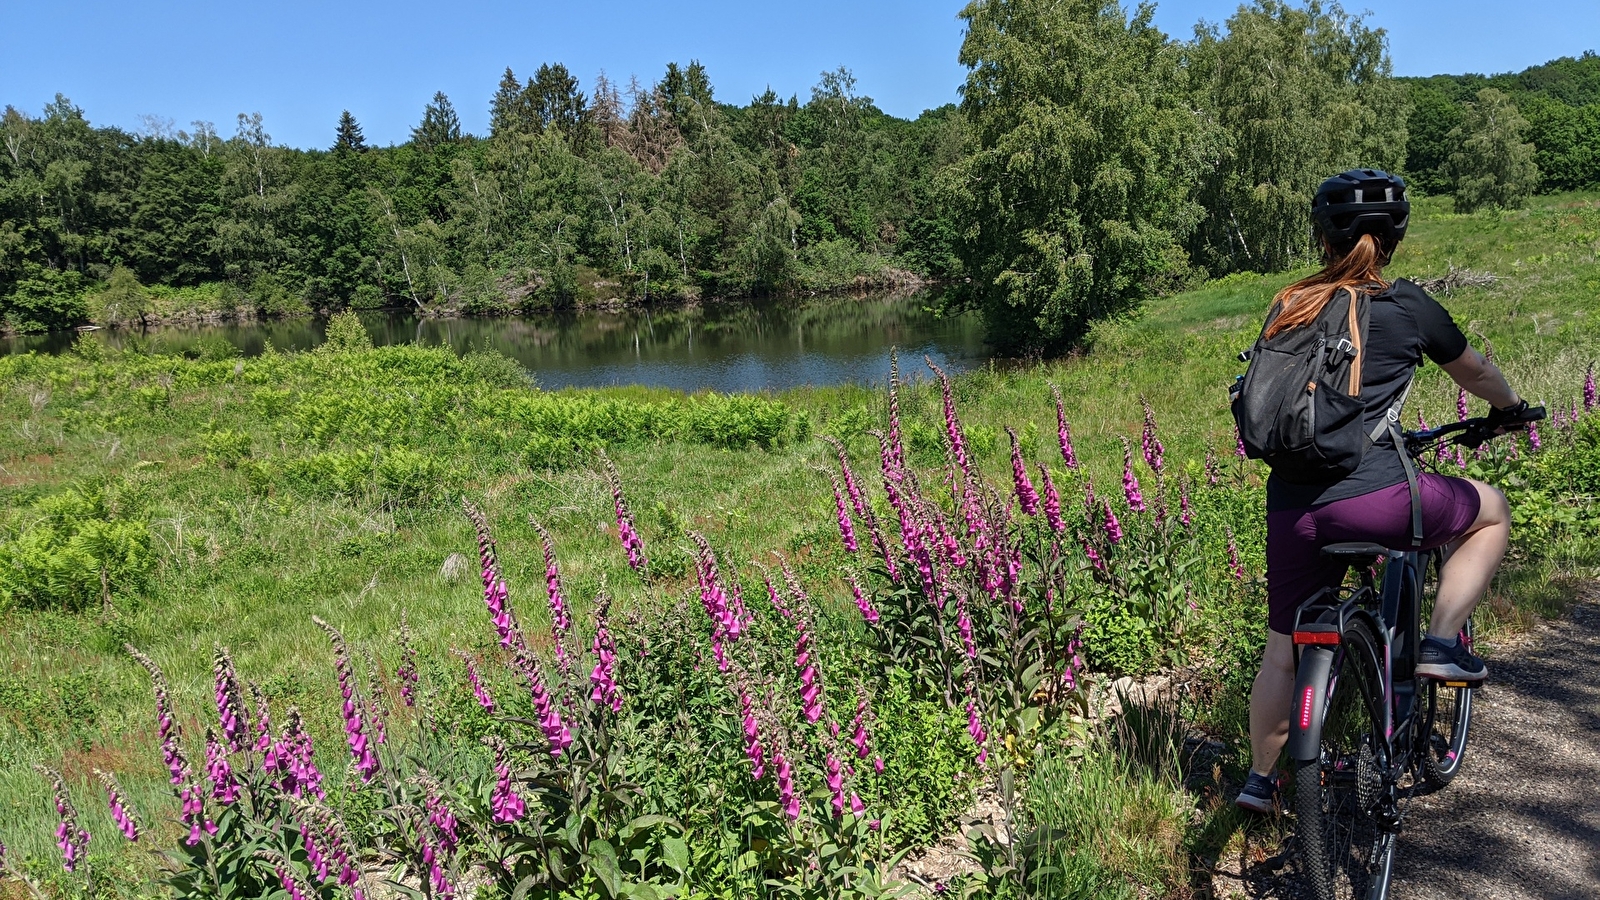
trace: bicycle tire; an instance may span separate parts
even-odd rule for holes
[[[1386,893],[1387,876],[1391,868],[1394,842],[1379,826],[1376,809],[1384,786],[1378,755],[1381,720],[1375,712],[1384,708],[1382,670],[1379,662],[1381,646],[1365,624],[1355,621],[1346,630],[1328,679],[1332,694],[1324,708],[1319,759],[1300,762],[1296,775],[1297,829],[1305,873],[1315,900],[1361,900]]]
[[[1434,679],[1421,679],[1417,752],[1420,774],[1425,785],[1432,790],[1441,789],[1451,783],[1459,772],[1465,757],[1472,715],[1474,693],[1472,688],[1450,687]],[[1431,617],[1438,579],[1439,557],[1434,555],[1427,568],[1428,578],[1424,588],[1419,620],[1425,632]],[[1469,617],[1459,637],[1470,647],[1474,637],[1473,623]]]

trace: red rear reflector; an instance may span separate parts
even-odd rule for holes
[[[1339,633],[1335,631],[1320,632],[1296,631],[1293,635],[1293,642],[1298,645],[1336,645],[1340,643],[1341,637]]]
[[[1304,689],[1300,717],[1300,726],[1302,730],[1308,729],[1311,723],[1315,694],[1315,687],[1309,685]]]

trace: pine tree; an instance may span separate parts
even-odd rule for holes
[[[412,131],[412,141],[420,150],[431,151],[461,139],[460,119],[447,96],[442,91],[435,94],[431,103],[426,106],[422,122]]]
[[[497,137],[522,131],[525,123],[523,112],[524,97],[522,85],[509,66],[505,70],[491,105],[490,137]]]
[[[524,106],[531,111],[537,131],[552,129],[570,138],[577,137],[588,119],[588,109],[585,97],[578,89],[579,83],[561,63],[540,65],[535,78],[529,80],[525,92]]]
[[[334,152],[347,151],[361,152],[367,149],[361,129],[356,120],[349,110],[344,110],[341,114],[337,128],[335,143],[332,148]]]
[[[1534,159],[1535,145],[1521,141],[1528,125],[1509,96],[1493,87],[1478,91],[1476,102],[1467,105],[1460,125],[1451,131],[1449,143],[1457,148],[1449,157],[1448,169],[1455,182],[1454,197],[1457,212],[1469,212],[1485,206],[1507,209],[1521,208],[1538,183],[1540,173]]]

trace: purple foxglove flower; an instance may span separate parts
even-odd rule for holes
[[[188,765],[181,748],[181,731],[172,712],[167,683],[163,673],[152,659],[129,644],[124,647],[150,674],[157,708],[158,729],[164,761],[168,768],[171,784],[176,787],[185,783],[188,778]]]
[[[1124,535],[1123,530],[1115,513],[1108,501],[1102,501],[1103,525],[1105,535],[1110,544],[1114,546],[1120,543]]]
[[[1123,486],[1127,503],[1131,511],[1135,513],[1142,513],[1146,511],[1145,505],[1137,478],[1133,470],[1131,446],[1124,437],[1125,463],[1123,478]]]
[[[940,382],[946,435],[950,452],[964,478],[971,480],[976,476],[967,449],[964,435],[956,409],[951,382],[946,373],[925,356],[925,362],[934,373]]]
[[[1242,437],[1239,433],[1236,424],[1236,448],[1235,453],[1238,458],[1242,460],[1247,458],[1247,454],[1245,446],[1242,441]]]
[[[474,697],[485,712],[492,714],[496,708],[492,696],[483,682],[479,672],[472,657],[463,651],[457,650],[457,654],[463,661],[466,668],[468,681]]]
[[[314,762],[314,752],[311,739],[298,708],[291,707],[287,715],[287,721],[282,735],[269,751],[263,762],[263,768],[270,773],[278,773],[277,785],[283,792],[297,798],[304,798],[308,793],[322,799],[326,797],[322,784],[323,777]]]
[[[1458,416],[1458,421],[1464,421],[1468,418],[1469,412],[1469,406],[1466,392],[1464,388],[1458,388],[1458,395],[1456,405]]]
[[[565,667],[567,656],[564,638],[570,634],[572,626],[552,539],[548,531],[541,525],[530,518],[530,524],[539,532],[545,563],[545,581],[552,625],[552,635],[558,661]]]
[[[1085,540],[1082,546],[1087,557],[1095,570],[1101,572],[1105,571],[1105,565],[1103,560],[1093,546]]]
[[[440,846],[447,852],[451,852],[460,844],[459,825],[458,820],[437,792],[431,790],[425,800],[425,810],[430,824],[438,835]]]
[[[969,660],[976,660],[978,651],[975,643],[972,622],[968,611],[965,593],[957,593],[957,618],[956,625],[963,649]]]
[[[1235,580],[1242,582],[1246,579],[1246,573],[1242,565],[1234,536],[1230,528],[1225,528],[1227,543],[1228,560],[1230,573]]]
[[[1600,396],[1597,392],[1594,363],[1590,363],[1587,368],[1583,388],[1583,407],[1586,412],[1594,411],[1600,403]]]
[[[850,797],[850,808],[852,815],[859,817],[863,815],[865,811],[865,805],[861,799],[856,793],[852,791]]]
[[[1206,451],[1205,462],[1205,471],[1208,486],[1215,487],[1220,483],[1220,472],[1214,449],[1208,444]]]
[[[880,616],[867,597],[856,575],[852,572],[847,574],[847,581],[851,589],[853,598],[858,609],[867,623],[875,625],[880,621]]]
[[[844,812],[846,801],[843,789],[843,777],[841,763],[830,753],[825,756],[825,782],[830,792],[832,805],[835,818],[842,818]]]
[[[311,900],[318,896],[314,888],[307,884],[287,858],[275,851],[262,850],[257,852],[255,856],[271,866],[284,892],[290,900]]]
[[[810,646],[810,634],[803,619],[797,619],[798,636],[795,645],[795,668],[800,669],[801,695],[804,715],[809,724],[816,724],[823,714],[823,703],[822,692],[816,668],[811,661]]]
[[[746,754],[751,763],[753,780],[760,781],[765,775],[765,756],[764,749],[759,739],[758,723],[754,712],[752,699],[747,692],[741,691],[739,696],[741,708],[742,724]]]
[[[1529,423],[1527,430],[1527,436],[1530,449],[1534,452],[1539,452],[1542,448],[1542,441],[1538,432],[1536,423]]]
[[[242,752],[248,726],[244,705],[233,662],[226,648],[217,647],[214,658],[214,697],[227,749],[231,753]]]
[[[881,756],[875,756],[873,762],[873,768],[876,773],[882,775],[885,769],[885,764]]]
[[[856,553],[859,549],[851,516],[837,478],[830,473],[830,477],[836,506],[836,513],[838,525],[844,547],[850,553]]]
[[[1191,507],[1189,495],[1187,489],[1187,481],[1185,480],[1180,485],[1180,514],[1179,519],[1182,526],[1188,528],[1191,524]]]
[[[1157,435],[1157,428],[1153,410],[1147,402],[1141,399],[1144,410],[1144,419],[1141,437],[1141,445],[1144,458],[1149,467],[1158,477],[1162,474],[1164,467],[1164,448]]]
[[[54,770],[37,764],[34,768],[51,782],[59,822],[56,832],[57,846],[61,849],[64,871],[72,874],[85,854],[91,834],[80,826],[77,811],[71,800],[62,776]]]
[[[611,460],[602,450],[601,457],[613,498],[614,513],[618,529],[618,535],[630,568],[648,581],[648,560],[645,553],[644,545],[625,499],[620,476]]]
[[[314,616],[313,621],[329,635],[334,651],[336,676],[343,700],[341,710],[348,744],[351,756],[363,784],[370,784],[380,767],[367,734],[368,727],[363,718],[363,709],[370,709],[369,705],[355,692],[353,671],[348,650],[341,633],[320,618]]]
[[[497,781],[491,796],[491,808],[493,820],[499,823],[510,823],[520,821],[525,814],[525,802],[514,789],[510,773],[510,765],[503,745],[495,744],[495,763],[494,770]]]
[[[272,745],[271,732],[270,710],[266,695],[252,682],[251,689],[257,705],[256,734],[257,738],[254,748],[257,752],[266,753]]]
[[[776,775],[781,804],[785,814],[791,822],[798,821],[800,813],[800,802],[795,790],[793,778],[792,766],[782,753],[773,753],[773,759],[776,770]]]
[[[608,628],[610,598],[602,593],[597,604],[596,617],[597,626],[592,645],[592,651],[597,661],[590,674],[592,689],[591,700],[614,713],[619,713],[623,706],[619,688],[615,680],[616,647]]]
[[[236,802],[240,794],[240,787],[234,777],[225,751],[214,732],[207,729],[206,768],[207,776],[212,785],[211,798],[226,806]]]
[[[401,662],[396,672],[403,701],[408,708],[414,708],[416,704],[416,690],[420,680],[416,662],[417,654],[413,645],[405,611],[401,611],[398,639],[401,650]]]
[[[857,516],[864,520],[868,518],[870,509],[866,503],[854,474],[849,464],[846,450],[843,444],[835,438],[828,437],[823,438],[834,447],[838,458],[840,469],[840,475],[847,495]]]
[[[900,387],[900,382],[897,351],[891,350],[891,362],[888,394],[890,415],[889,420],[888,445],[891,451],[893,464],[897,471],[905,471],[905,460],[900,415],[898,391]]]
[[[983,724],[975,700],[969,700],[966,705],[966,709],[968,720],[968,730],[970,735],[979,749],[977,761],[981,766],[987,762],[987,750],[986,745],[988,734]]]
[[[1077,470],[1079,465],[1072,442],[1070,428],[1064,413],[1064,406],[1058,388],[1052,384],[1051,389],[1055,404],[1057,418],[1059,447],[1065,466],[1070,470]]]
[[[1010,439],[1012,471],[1015,491],[1024,514],[1031,516],[1038,514],[1040,502],[1040,498],[1029,478],[1023,461],[1017,434],[1011,427],[1007,426],[1006,431]]]
[[[1042,463],[1038,467],[1044,488],[1043,507],[1047,523],[1051,530],[1057,534],[1063,533],[1065,529],[1065,524],[1062,518],[1061,501],[1060,496],[1047,469]]]
[[[859,699],[857,712],[851,726],[852,732],[851,742],[856,749],[856,755],[858,759],[865,759],[870,755],[869,742],[869,737],[866,725],[866,719],[870,710],[864,688],[858,688]]]
[[[537,663],[530,655],[524,654],[517,658],[516,663],[528,684],[541,729],[548,742],[550,755],[554,758],[559,756],[573,743],[570,731],[560,715],[558,704],[547,691]]]
[[[128,804],[113,776],[96,768],[94,773],[100,781],[107,794],[109,809],[114,822],[129,842],[137,843],[140,836],[140,830]]]

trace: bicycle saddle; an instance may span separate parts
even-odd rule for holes
[[[1321,548],[1321,554],[1325,557],[1353,564],[1370,562],[1376,558],[1389,555],[1391,551],[1386,547],[1372,542],[1347,542],[1327,545]]]

